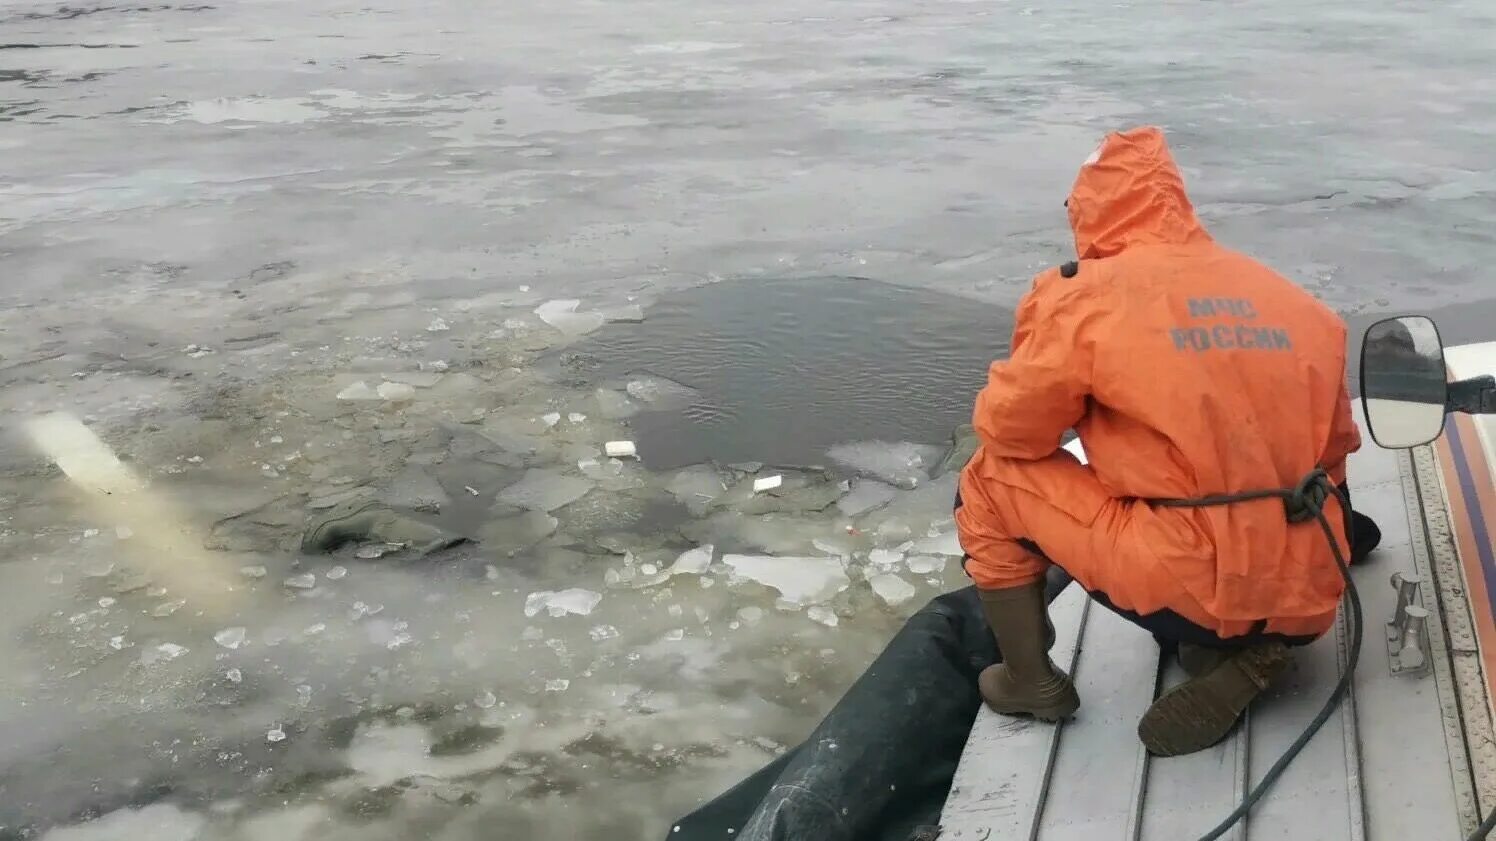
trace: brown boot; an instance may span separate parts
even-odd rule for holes
[[[1192,678],[1201,677],[1214,669],[1231,656],[1232,649],[1213,648],[1186,643],[1179,643],[1177,647],[1177,660],[1187,675]]]
[[[1080,704],[1078,695],[1069,677],[1052,663],[1046,652],[1053,638],[1044,597],[1043,580],[1031,584],[994,590],[978,590],[985,616],[996,638],[1004,659],[1002,663],[988,667],[979,675],[979,689],[988,706],[996,712],[1011,715],[1031,715],[1042,720],[1055,721],[1072,716]]]
[[[1205,656],[1184,664],[1188,672],[1193,667],[1206,669],[1160,696],[1143,715],[1138,726],[1139,737],[1149,751],[1156,756],[1176,756],[1200,751],[1217,743],[1227,736],[1248,705],[1283,672],[1290,662],[1289,650],[1281,643],[1273,642],[1224,653],[1212,667]],[[1186,661],[1181,647],[1181,663]]]

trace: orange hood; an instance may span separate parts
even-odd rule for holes
[[[1133,245],[1206,243],[1211,240],[1197,219],[1160,128],[1142,127],[1108,135],[1079,172],[1066,204],[1079,259],[1110,257]]]

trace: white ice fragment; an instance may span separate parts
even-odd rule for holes
[[[518,287],[519,291],[523,293],[528,293],[532,288],[528,285],[522,285]]]
[[[403,402],[411,400],[416,396],[416,388],[405,383],[384,382],[379,385],[376,392],[381,399],[393,402]]]
[[[381,399],[380,393],[363,381],[358,381],[340,391],[336,396],[338,400],[353,401],[372,401]]]
[[[230,668],[225,673],[225,678],[232,683],[238,684],[243,680],[242,671],[238,668]]]
[[[664,639],[668,641],[680,641],[684,639],[684,629],[673,629],[665,633]]]
[[[280,444],[284,443],[284,438],[279,435],[274,435],[268,440],[272,444]]]
[[[189,463],[196,464],[200,464],[204,461],[203,457],[194,455],[185,459]]]
[[[579,424],[585,422],[587,418],[585,414],[577,412],[570,412],[567,417],[568,421],[574,424]]]
[[[610,639],[617,638],[620,634],[616,627],[609,625],[598,625],[590,629],[589,634],[590,638],[594,641],[602,641]]]
[[[939,460],[943,452],[939,448],[909,443],[892,443],[876,441],[837,445],[828,452],[831,459],[856,471],[862,475],[876,478],[905,489],[913,488],[929,476],[925,465]]]
[[[109,641],[109,646],[115,650],[121,650],[126,646],[125,639],[125,635],[121,634],[121,635],[112,636]]]
[[[900,564],[903,560],[903,555],[898,551],[889,549],[879,548],[871,551],[868,559],[870,564],[879,568],[886,569],[894,567]]]
[[[673,618],[679,618],[683,615],[684,611],[681,605],[677,604],[670,604],[667,609],[668,614]]]
[[[947,533],[920,539],[913,544],[912,551],[919,554],[932,555],[938,555],[948,557],[959,557],[965,554],[960,544],[958,532],[953,531]]]
[[[543,609],[552,617],[560,617],[568,614],[587,615],[601,602],[602,594],[581,588],[570,588],[562,591],[538,591],[527,596],[524,608],[524,616],[529,617],[537,616]]]
[[[559,424],[561,417],[560,413],[556,412],[551,412],[541,416],[540,419],[543,424],[548,428],[552,428]]]
[[[602,326],[605,321],[604,315],[597,312],[587,312],[581,313],[575,312],[581,302],[575,299],[562,299],[545,302],[533,311],[542,321],[559,331],[570,336],[579,336],[593,331]]]
[[[186,604],[186,599],[179,599],[162,603],[156,607],[151,612],[152,616],[159,618],[169,617]]]
[[[646,319],[641,305],[633,304],[606,310],[603,315],[609,323],[641,323]]]
[[[839,623],[839,619],[835,612],[825,605],[813,605],[807,611],[806,616],[812,620],[829,627],[836,627]]]
[[[162,643],[155,648],[168,660],[179,658],[187,653],[189,649],[179,645],[171,643]]]
[[[354,553],[354,557],[361,560],[375,560],[405,548],[403,544],[376,543],[359,546]]]
[[[520,480],[501,491],[497,496],[498,500],[518,507],[547,512],[557,509],[576,501],[588,493],[593,487],[592,483],[573,477],[569,477],[550,470],[531,468]]]
[[[306,573],[300,575],[292,576],[284,579],[283,584],[287,588],[308,590],[316,587],[316,578],[314,573]]]
[[[425,330],[429,332],[444,332],[450,329],[449,325],[440,317],[434,317]]]
[[[465,485],[463,489],[471,495],[476,497],[480,495],[480,491],[478,489],[471,486]]]
[[[740,608],[737,612],[737,616],[744,622],[750,624],[756,623],[762,619],[765,613],[762,608],[755,606],[747,606]]]
[[[605,419],[618,420],[626,418],[636,413],[637,408],[625,395],[616,391],[600,388],[595,391],[594,396],[599,408],[599,412]]]
[[[911,555],[906,560],[906,565],[910,572],[917,574],[928,574],[943,571],[948,561],[945,557],[941,557],[925,555]]]
[[[133,530],[126,526],[121,525],[116,527],[115,531],[117,540],[128,540],[134,536]]]
[[[221,630],[214,634],[214,641],[222,647],[231,650],[238,649],[247,639],[247,629],[241,626],[235,626]]]
[[[657,565],[650,563],[645,563],[640,566],[640,573],[646,576],[653,576],[659,574],[659,569]]]
[[[733,570],[736,577],[751,580],[772,588],[780,593],[782,601],[794,608],[824,601],[847,587],[850,583],[839,559],[820,557],[782,557],[737,555],[729,554],[722,561]]]
[[[870,577],[868,581],[875,593],[888,605],[896,607],[910,600],[916,593],[915,587],[897,575],[890,573],[885,573]]]
[[[474,700],[474,705],[481,709],[489,709],[494,707],[497,702],[497,696],[491,691],[486,690]]]
[[[97,600],[98,607],[106,609],[112,606],[116,603],[116,599],[111,597],[102,597]]]
[[[892,501],[899,492],[894,487],[879,481],[860,479],[852,484],[851,492],[837,501],[837,507],[845,516],[854,517],[882,507]]]
[[[604,448],[605,454],[611,458],[624,458],[635,457],[637,453],[636,445],[631,441],[611,441],[605,443]]]
[[[630,397],[657,410],[683,408],[696,401],[699,393],[693,388],[666,378],[651,375],[629,381],[624,388]]]
[[[783,479],[782,475],[776,475],[757,479],[753,483],[753,493],[760,493],[778,488],[782,485]]]
[[[327,579],[332,580],[340,580],[348,575],[348,570],[342,566],[334,566],[324,574]]]
[[[271,743],[278,743],[286,739],[287,735],[281,727],[278,726],[266,732],[266,740]]]
[[[710,565],[714,555],[714,546],[710,544],[704,544],[681,554],[668,570],[671,575],[688,574],[694,574],[698,575],[706,572]]]
[[[569,687],[570,681],[566,679],[552,679],[545,682],[545,689],[549,692],[565,692]]]

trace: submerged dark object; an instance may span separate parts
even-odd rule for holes
[[[741,841],[800,841],[904,841],[933,839],[950,786],[981,701],[977,686],[977,674],[1002,658],[983,616],[974,586],[934,598],[911,618],[805,741],[677,823],[667,838],[672,841],[733,837]],[[1047,601],[1053,601],[1071,580],[1054,566],[1044,588]]]

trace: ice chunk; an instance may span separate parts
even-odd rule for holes
[[[882,507],[892,501],[897,496],[897,489],[883,482],[861,479],[852,484],[851,491],[837,502],[838,509],[846,516],[854,517]]]
[[[531,468],[520,481],[506,488],[498,494],[498,500],[519,507],[539,511],[549,512],[574,502],[588,493],[594,485],[581,479],[566,476],[551,470]]]
[[[888,569],[899,565],[903,560],[903,555],[899,552],[894,550],[878,548],[871,551],[868,559],[870,564],[881,569]]]
[[[162,643],[155,648],[166,660],[176,659],[188,653],[188,649],[182,646],[171,643]]]
[[[893,443],[874,441],[834,446],[828,453],[831,459],[855,471],[860,475],[873,477],[905,489],[914,488],[929,477],[928,467],[939,460],[942,454],[940,448],[909,443]]]
[[[403,384],[418,388],[431,388],[441,382],[444,377],[442,373],[426,372],[402,372],[398,373],[388,373],[384,375],[385,380],[391,383]],[[445,370],[445,363],[432,363],[441,366],[440,370]]]
[[[585,422],[587,418],[585,414],[577,412],[572,412],[568,414],[567,418],[570,423],[577,424]]]
[[[242,671],[238,668],[230,668],[225,673],[225,678],[230,682],[236,684],[241,683],[243,678]]]
[[[780,475],[775,475],[754,480],[752,487],[754,493],[759,493],[779,488],[783,483],[783,477]]]
[[[154,608],[151,612],[152,616],[159,618],[169,617],[186,604],[186,600],[182,599],[166,601]]]
[[[449,325],[440,317],[434,317],[425,330],[429,332],[444,332],[450,329]]]
[[[389,487],[381,496],[384,502],[398,508],[407,508],[421,511],[438,512],[444,507],[450,504],[450,498],[441,484],[420,465],[409,464],[391,480]]]
[[[906,560],[906,565],[910,572],[917,574],[929,574],[943,571],[948,562],[947,558],[927,555],[911,555]]]
[[[598,625],[590,629],[589,634],[590,638],[594,641],[603,641],[619,637],[620,633],[616,627],[609,625]]]
[[[283,584],[287,588],[308,590],[316,587],[316,578],[314,573],[305,573],[284,579]]]
[[[286,739],[287,735],[281,727],[278,726],[267,731],[266,736],[266,740],[271,743],[278,743]]]
[[[913,544],[912,551],[919,554],[938,555],[948,557],[961,557],[964,553],[959,541],[959,534],[953,531],[948,533],[920,539]]]
[[[652,375],[646,375],[627,382],[625,389],[629,396],[655,410],[661,410],[686,407],[697,400],[698,392],[693,388],[666,378]]]
[[[611,458],[628,458],[637,456],[637,452],[636,445],[631,441],[612,441],[605,443],[604,448],[605,455]]]
[[[525,600],[524,615],[531,618],[544,610],[552,617],[560,617],[568,614],[587,615],[601,602],[602,594],[581,588],[570,588],[562,591],[540,591],[530,594]]]
[[[102,597],[97,600],[98,607],[106,609],[115,604],[117,600],[111,597]]]
[[[643,308],[636,304],[630,304],[603,311],[604,318],[610,323],[642,323],[645,319]]]
[[[825,601],[846,588],[850,583],[839,559],[820,557],[778,557],[729,554],[722,561],[733,570],[736,577],[754,581],[777,590],[786,606],[797,607]]]
[[[348,570],[342,566],[334,566],[325,573],[325,577],[330,580],[340,580],[347,576]]]
[[[373,401],[382,399],[378,392],[363,381],[358,381],[340,391],[336,396],[338,400],[353,401]]]
[[[227,649],[233,650],[238,648],[246,641],[247,635],[246,627],[236,626],[221,630],[214,635],[214,639],[217,644]]]
[[[839,619],[835,612],[825,605],[813,605],[806,612],[807,617],[821,624],[831,627],[836,627],[839,623]]]
[[[406,547],[402,544],[378,543],[360,545],[354,552],[354,557],[361,560],[374,560],[401,550]]]
[[[566,679],[554,679],[546,681],[545,686],[546,691],[551,692],[565,692],[569,687],[570,681]]]
[[[764,610],[756,606],[746,606],[741,608],[737,611],[737,615],[741,621],[750,624],[756,623],[762,619],[764,615]]]
[[[690,550],[681,554],[669,569],[670,575],[687,574],[702,574],[708,570],[714,555],[714,545],[706,544]]]
[[[393,402],[402,402],[411,400],[415,397],[416,391],[415,387],[404,383],[385,382],[377,387],[376,392],[381,399]]]
[[[497,696],[491,691],[485,691],[474,700],[474,705],[481,709],[489,709],[494,707],[497,702]]]
[[[666,632],[663,638],[667,641],[676,642],[680,641],[684,639],[685,634],[683,629],[673,629]]]
[[[884,573],[870,577],[868,581],[875,593],[889,606],[898,606],[913,598],[916,592],[914,586],[893,573]]]
[[[575,299],[561,299],[545,302],[533,311],[542,321],[557,330],[569,336],[579,336],[593,331],[602,326],[605,321],[603,314],[596,312],[575,312],[581,302]]]
[[[557,412],[552,412],[544,414],[540,418],[541,422],[548,428],[555,427],[561,421],[561,415]]]
[[[612,420],[620,420],[634,415],[637,411],[637,407],[623,394],[609,389],[599,388],[594,393],[594,397],[599,407],[599,412],[604,418]]]

